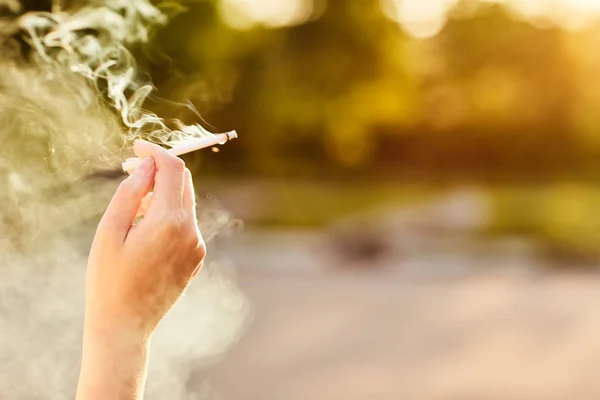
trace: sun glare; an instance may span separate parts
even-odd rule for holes
[[[447,12],[456,4],[458,0],[380,0],[382,9],[387,16],[403,25],[404,29],[411,35],[418,38],[424,38],[436,35],[443,27],[447,19]],[[524,16],[534,19],[543,18],[549,19],[568,29],[577,29],[585,26],[600,16],[600,0],[481,0],[489,2],[503,3],[509,5]]]
[[[529,17],[536,18],[544,17],[553,20],[568,29],[576,29],[585,27],[591,22],[598,18],[600,14],[600,1],[596,0],[509,0],[510,5],[524,15]]]
[[[458,0],[381,0],[382,9],[388,17],[402,24],[406,31],[415,37],[424,38],[436,35],[443,27],[446,21],[446,13]]]
[[[273,28],[292,25],[299,24],[307,20],[312,15],[313,9],[313,4],[312,0],[221,0],[221,10],[224,20],[230,25],[239,29],[247,29],[257,25],[261,25]]]

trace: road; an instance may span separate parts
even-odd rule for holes
[[[383,271],[323,273],[257,269],[244,270],[242,265],[238,282],[254,304],[255,319],[248,333],[209,375],[210,384],[221,400],[394,400],[398,399],[433,400],[583,400],[600,398],[600,383],[596,377],[600,364],[600,279],[584,275],[532,277],[496,274],[482,275],[446,281],[415,282]]]

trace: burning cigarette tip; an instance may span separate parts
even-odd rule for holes
[[[237,132],[235,131],[230,131],[232,132],[227,132],[226,134],[228,138],[228,140],[230,140],[238,138]]]
[[[218,144],[222,145],[229,141],[238,137],[236,130],[225,133],[216,135],[209,137],[189,140],[181,144],[170,149],[169,152],[174,155],[178,156],[202,149],[212,147]],[[135,158],[128,158],[122,165],[123,170],[130,173],[138,167],[142,161],[140,158],[133,157]]]

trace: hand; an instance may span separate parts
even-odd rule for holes
[[[120,185],[99,225],[89,258],[86,287],[86,324],[132,329],[148,335],[152,333],[160,321],[174,305],[199,270],[205,255],[205,245],[197,226],[195,206],[195,198],[191,174],[182,161],[162,148],[147,142],[137,141],[134,147],[137,156],[145,159],[142,165]],[[149,192],[154,182],[154,194],[143,218],[137,225],[132,225],[144,198]]]
[[[194,193],[191,175],[181,160],[160,147],[146,142],[136,142],[135,151],[138,157],[145,159],[135,172],[120,185],[98,227],[89,258],[86,282],[86,305],[82,362],[77,394],[77,400],[140,400],[143,396],[151,336],[161,320],[173,306],[199,271],[206,253],[205,246],[197,226]],[[134,220],[154,183],[154,193],[142,220],[134,226]]]

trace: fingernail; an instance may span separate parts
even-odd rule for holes
[[[143,160],[141,164],[137,167],[134,173],[135,175],[139,176],[143,176],[149,174],[152,169],[154,165],[154,162],[152,158],[148,157]]]

